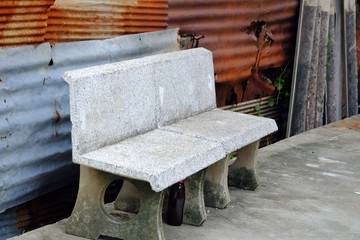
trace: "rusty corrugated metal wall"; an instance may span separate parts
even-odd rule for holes
[[[104,39],[126,34],[138,33],[161,30],[167,28],[167,21],[168,5],[167,0],[129,0],[125,1],[113,0],[57,0],[50,9],[48,23],[46,30],[45,39],[51,43],[67,41],[74,41],[92,39]]]
[[[0,0],[0,47],[10,47],[28,45],[36,45],[45,42],[49,42],[53,44],[57,42],[76,41],[83,40],[104,39],[126,34],[138,33],[162,30],[167,29],[168,13],[168,0],[57,0]]]
[[[33,45],[43,43],[46,30],[48,15],[48,10],[55,0],[14,0],[10,1],[4,0],[0,0],[0,47],[10,47],[24,45]]]
[[[176,0],[169,0],[169,27],[180,27],[181,33],[195,33],[206,37],[200,41],[200,46],[207,48],[213,52],[216,76],[218,106],[223,106],[231,88],[235,89],[239,100],[243,94],[243,87],[242,82],[251,76],[251,69],[254,65],[257,52],[257,39],[254,34],[248,31],[252,22],[261,21],[265,21],[275,40],[268,53],[262,57],[260,64],[260,69],[273,68],[283,66],[289,61],[293,59],[296,34],[299,0],[271,0],[194,0],[190,1]]]

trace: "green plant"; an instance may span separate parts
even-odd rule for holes
[[[260,109],[261,111],[261,104],[260,106],[261,103],[261,99],[260,102],[259,102],[255,104],[255,109],[257,113],[257,116],[261,117],[265,116],[263,115],[265,114],[261,113]]]
[[[267,78],[265,78],[275,86],[275,92],[274,92],[272,97],[268,100],[268,105],[271,107],[279,104],[280,100],[284,100],[284,103],[286,103],[290,95],[289,91],[287,88],[288,79],[291,77],[291,71],[288,66],[289,66],[289,61],[285,67],[280,69],[280,73],[277,75],[273,81],[271,79]]]
[[[290,68],[289,67],[290,62],[288,62],[285,67],[274,69],[269,69],[266,73],[262,75],[263,79],[267,80],[267,81],[275,86],[275,91],[267,101],[268,106],[272,107],[281,103],[286,107],[288,107],[289,100],[290,94],[290,84],[289,84],[292,72]],[[254,107],[256,112],[258,116],[264,116],[264,115],[261,110],[261,102],[262,100],[260,98],[260,102],[256,103]]]

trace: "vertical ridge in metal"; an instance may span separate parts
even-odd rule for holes
[[[344,62],[345,64],[344,71],[346,79],[345,83],[346,91],[346,117],[350,117],[358,113],[358,88],[357,63],[356,40],[356,4],[355,0],[344,0],[343,3],[343,11],[344,49]]]

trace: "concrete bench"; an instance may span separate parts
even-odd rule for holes
[[[256,188],[258,181],[256,170],[256,155],[259,139],[277,130],[274,120],[216,109],[214,76],[211,52],[201,48],[163,54],[68,72],[63,77],[69,84],[72,128],[73,162],[80,164],[80,183],[77,201],[72,214],[66,225],[66,232],[74,235],[95,239],[102,235],[126,239],[164,239],[161,216],[164,194],[164,190],[180,180],[185,179],[186,196],[184,212],[184,223],[201,225],[206,218],[204,202],[209,206],[223,208],[229,203],[228,176],[230,185],[252,189]],[[105,189],[115,179],[124,179],[124,184],[114,204],[115,209],[135,213],[130,220],[124,221],[114,217],[105,210],[103,201]],[[228,169],[229,153],[238,150],[237,160]]]

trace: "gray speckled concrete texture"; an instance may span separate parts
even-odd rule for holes
[[[159,125],[181,119],[212,109],[216,107],[215,90],[215,84],[213,74],[213,66],[212,53],[204,48],[199,48],[156,55],[141,58],[66,72],[62,78],[69,83],[71,119],[73,128],[72,133],[74,159],[77,163],[77,155],[85,153],[99,148],[154,129]]]
[[[274,120],[245,115],[216,109],[215,88],[212,53],[204,48],[186,50],[162,54],[67,72],[63,76],[64,80],[69,83],[72,130],[73,162],[125,177],[149,182],[153,190],[158,192],[222,159],[227,154],[277,130]],[[188,118],[178,127],[158,129],[163,126]]]
[[[231,202],[225,210],[207,208],[207,219],[201,227],[185,225],[178,227],[164,226],[166,239],[175,240],[201,240],[274,239],[355,239],[360,239],[360,119],[360,115],[327,126],[312,130],[261,149],[258,153],[258,160],[260,184],[256,191],[246,191],[233,188],[230,189]],[[82,238],[64,234],[64,223],[57,223],[28,233],[11,240],[82,240]]]
[[[155,70],[153,77],[156,82],[156,93],[158,100],[157,106],[158,118],[158,125],[162,126],[197,114],[203,112],[216,108],[215,86],[212,53],[209,51],[201,48],[197,48],[168,54],[169,58],[167,61],[161,64],[153,63]]]
[[[127,139],[116,144],[105,147],[79,156],[79,159],[84,165],[93,167],[97,169],[123,176],[129,176],[134,179],[149,181],[154,191],[160,191],[182,179],[184,179],[225,157],[225,153],[220,144],[205,140],[158,129],[135,137]]]
[[[274,120],[254,116],[246,114],[239,113],[217,109],[216,109],[185,119],[173,124],[163,127],[162,129],[200,138],[221,143],[227,154],[232,152],[260,139],[277,130],[277,126]]]

